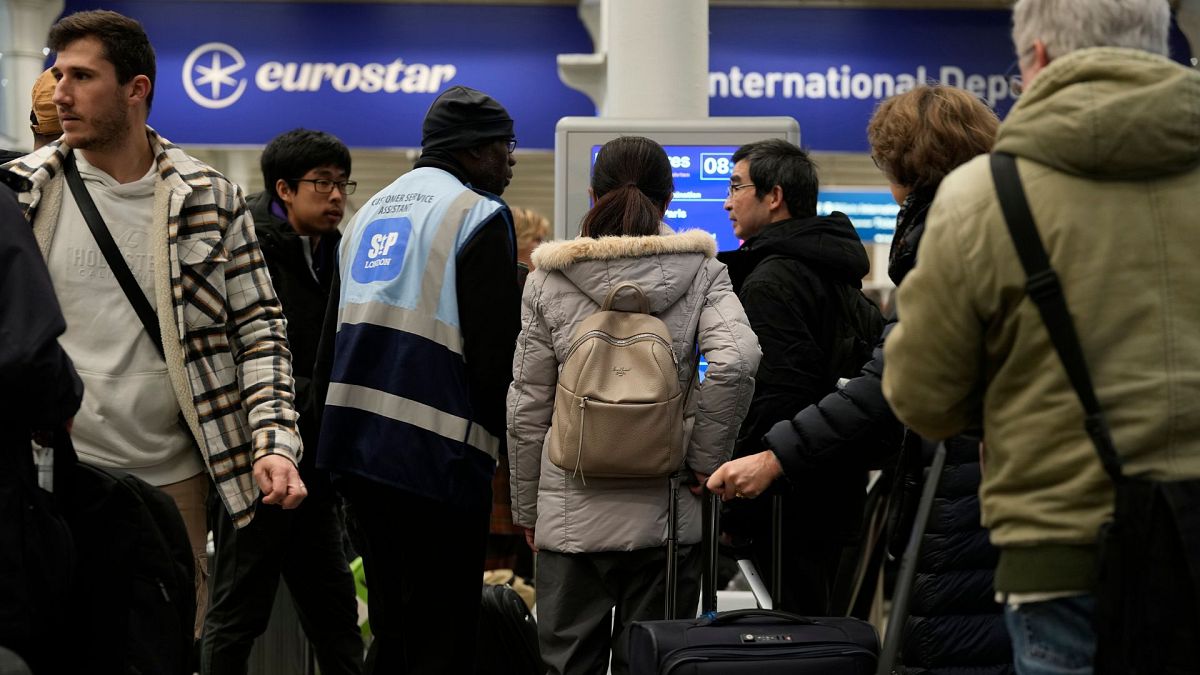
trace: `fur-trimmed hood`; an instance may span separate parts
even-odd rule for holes
[[[712,235],[701,230],[691,230],[676,234],[664,226],[666,234],[651,236],[578,237],[572,240],[542,244],[531,254],[536,273],[561,274],[597,304],[602,302],[611,288],[621,282],[631,281],[639,285],[650,301],[652,314],[659,312],[675,303],[687,291],[700,268],[716,255],[716,242]],[[618,300],[618,308],[628,309]]]
[[[594,238],[588,237],[578,237],[572,240],[545,243],[537,247],[531,256],[534,268],[544,268],[548,270],[560,270],[582,260],[611,260],[621,258],[632,258],[666,254],[689,253],[703,253],[708,259],[716,256],[716,240],[703,230],[688,230],[680,233],[641,237],[623,236]]]

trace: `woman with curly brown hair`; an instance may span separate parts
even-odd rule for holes
[[[981,526],[977,493],[980,484],[979,437],[959,436],[946,440],[947,456],[937,494],[937,515],[927,526],[905,632],[904,663],[911,673],[934,668],[937,673],[1013,673],[1011,651],[1001,609],[993,600],[992,577],[998,555]],[[974,96],[964,90],[942,85],[922,86],[882,102],[867,127],[873,158],[888,179],[895,199],[901,206],[889,259],[889,275],[898,285],[916,261],[926,218],[943,177],[968,160],[991,149],[999,125],[996,115]],[[893,547],[904,546],[911,523],[912,512],[935,445],[907,430],[900,461],[900,513],[892,540]]]
[[[873,160],[888,179],[896,202],[902,206],[889,258],[889,275],[897,285],[914,263],[917,244],[922,233],[926,214],[941,180],[951,171],[973,157],[990,151],[999,126],[999,119],[981,100],[964,90],[940,84],[918,87],[890,98],[880,104],[868,125],[867,131]]]

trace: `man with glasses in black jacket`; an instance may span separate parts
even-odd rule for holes
[[[321,670],[326,675],[353,675],[361,672],[363,644],[357,626],[357,607],[353,579],[344,554],[340,510],[327,473],[314,467],[320,418],[313,414],[311,377],[330,291],[346,197],[354,192],[349,149],[337,138],[320,131],[296,129],[275,137],[262,152],[261,164],[266,190],[246,198],[270,277],[283,308],[291,351],[301,438],[308,449],[300,464],[301,475],[310,497],[294,511],[263,505],[250,525],[238,530],[221,504],[211,505],[216,554],[213,560],[211,605],[205,623],[202,671],[207,674],[244,673],[254,640],[266,630],[281,574],[287,583]]]

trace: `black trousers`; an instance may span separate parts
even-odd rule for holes
[[[344,476],[336,481],[336,488],[348,499],[361,532],[364,546],[362,551],[369,597],[369,617],[374,641],[366,672],[393,675],[416,673],[472,673],[475,661],[489,511],[466,512],[446,504],[365,479]]]
[[[343,527],[334,494],[310,495],[297,509],[289,510],[259,503],[253,521],[243,529],[236,529],[220,499],[216,499],[209,511],[216,553],[210,568],[210,605],[205,619],[200,669],[204,675],[246,674],[248,658],[255,639],[266,630],[281,575],[293,597],[304,632],[313,646],[320,670],[325,675],[358,675],[362,669],[363,642],[357,626],[357,605],[354,583],[343,549]]]
[[[633,621],[664,619],[666,547],[623,552],[566,554],[543,550],[538,553],[536,575],[539,643],[550,675],[606,675],[611,650],[613,675],[625,675],[628,671],[628,630]],[[694,618],[699,599],[699,583],[701,563],[700,546],[680,547],[675,618]]]

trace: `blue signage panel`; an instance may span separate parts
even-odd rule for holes
[[[438,91],[453,85],[468,85],[495,95],[512,113],[522,148],[553,148],[554,125],[561,116],[591,116],[596,110],[587,97],[563,84],[557,76],[557,54],[593,52],[592,43],[573,6],[499,6],[489,5],[149,0],[66,0],[66,13],[103,6],[141,20],[158,52],[158,82],[151,122],[173,141],[198,144],[263,143],[284,130],[303,125],[333,132],[354,147],[418,147],[422,117]],[[1004,115],[1014,102],[1007,76],[1014,61],[1008,11],[775,8],[722,6],[710,8],[710,113],[714,116],[790,115],[800,121],[803,145],[816,151],[866,151],[865,127],[878,101],[922,82],[939,81],[973,91]],[[1187,43],[1177,30],[1172,35],[1173,57],[1188,61]]]
[[[804,145],[817,150],[866,151],[866,124],[879,101],[919,84],[936,81],[970,89],[1003,114],[1013,104],[1011,91],[1005,74],[1014,58],[1010,35],[1010,13],[1006,11],[955,11],[804,9],[750,10],[718,7],[710,12],[710,114],[714,116],[791,115],[799,121]],[[767,10],[772,14],[768,22],[761,17]]]
[[[835,211],[841,212],[848,216],[854,225],[862,241],[875,244],[886,245],[891,243],[896,227],[896,219],[900,209],[889,189],[880,188],[830,188],[819,191],[817,208],[820,215],[827,215]]]
[[[143,24],[158,54],[158,68],[155,99],[149,122],[172,141],[197,144],[262,144],[284,131],[301,125],[334,133],[350,146],[420,147],[422,118],[438,92],[452,85],[471,86],[493,95],[511,112],[521,147],[552,148],[554,124],[564,115],[594,115],[595,108],[586,96],[562,84],[557,75],[556,54],[593,50],[576,8],[561,6],[507,6],[352,3],[210,2],[167,0],[106,0],[101,6],[134,17]],[[96,0],[67,0],[66,12],[97,8]]]

